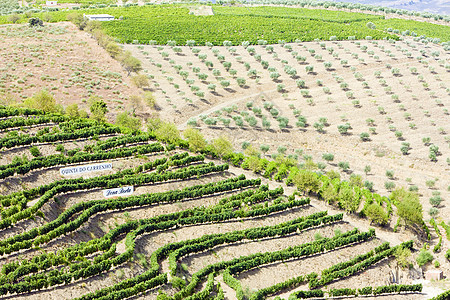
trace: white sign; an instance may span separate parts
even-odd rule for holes
[[[86,173],[108,170],[112,170],[112,163],[103,163],[99,164],[94,164],[90,165],[78,166],[62,168],[60,170],[60,174],[64,176],[72,175],[76,175]]]
[[[112,189],[108,189],[103,191],[104,197],[108,197],[121,196],[127,196],[131,195],[134,191],[134,187],[132,186],[126,186],[124,187],[116,188]]]

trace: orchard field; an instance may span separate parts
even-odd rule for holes
[[[367,297],[386,299],[430,299],[450,288],[450,205],[449,101],[450,97],[450,30],[445,16],[434,16],[442,25],[350,11],[320,9],[311,3],[305,8],[282,6],[272,1],[266,5],[200,5],[195,3],[161,4],[128,3],[123,6],[104,2],[89,8],[85,1],[80,9],[35,10],[20,14],[14,2],[3,3],[0,32],[0,101],[0,299],[237,299],[241,300]],[[108,13],[118,18],[114,22],[87,23],[81,14]],[[423,280],[424,271],[443,270],[444,279],[436,282]],[[43,27],[23,24],[36,17],[44,19]]]
[[[447,53],[441,47],[432,45],[424,47],[412,40],[396,41],[357,41],[294,43],[261,46],[197,47],[126,46],[143,62],[144,71],[154,76],[154,93],[160,95],[161,115],[184,128],[189,125],[198,127],[209,138],[224,134],[232,137],[236,148],[249,143],[259,150],[262,145],[269,146],[266,157],[279,152],[294,156],[304,162],[311,157],[316,162],[322,161],[324,170],[337,169],[339,162],[349,162],[350,170],[342,169],[342,176],[360,174],[374,183],[374,189],[386,194],[396,186],[417,186],[425,199],[429,199],[436,190],[441,191],[444,199],[448,197],[448,142],[448,107],[449,91],[447,87],[449,80]],[[322,157],[326,152],[335,154],[334,160],[326,161]],[[431,210],[431,205],[424,200],[424,211]],[[441,149],[435,158],[432,154],[434,147]],[[444,217],[449,213],[448,207],[442,207]],[[395,173],[391,176],[385,174],[391,170]],[[368,164],[371,170],[363,171]]]

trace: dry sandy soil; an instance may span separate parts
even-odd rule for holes
[[[76,102],[79,106],[89,112],[87,101],[91,94],[104,98],[110,111],[107,116],[111,121],[115,121],[115,115],[126,107],[128,97],[139,92],[131,83],[130,79],[119,63],[108,55],[88,33],[79,30],[70,22],[55,24],[45,24],[42,30],[31,29],[26,25],[5,25],[0,27],[0,55],[1,59],[0,92],[0,99],[4,95],[20,100],[24,99],[45,88],[53,94],[57,102],[65,106]]]

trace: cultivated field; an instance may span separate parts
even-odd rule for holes
[[[374,182],[374,189],[383,194],[389,194],[384,182],[394,182],[396,186],[417,185],[423,197],[424,212],[432,206],[426,201],[436,189],[441,191],[444,199],[448,198],[449,145],[448,108],[449,90],[448,55],[441,47],[432,45],[425,46],[408,39],[399,42],[376,41],[311,42],[269,46],[199,47],[180,47],[182,52],[174,52],[171,47],[151,46],[125,46],[143,62],[144,71],[154,76],[154,91],[161,109],[161,118],[173,121],[183,129],[188,124],[198,127],[210,139],[225,133],[232,139],[237,150],[245,142],[249,142],[258,149],[263,145],[271,146],[266,155],[276,152],[279,146],[286,146],[288,154],[310,155],[314,161],[321,161],[323,153],[335,153],[335,159],[327,165],[325,170],[337,169],[337,162],[348,161],[351,171],[341,175],[363,174],[366,179]],[[432,162],[429,157],[431,144],[439,147],[440,154]],[[441,207],[442,216],[448,215],[450,207]],[[391,179],[385,175],[386,170],[395,170]],[[425,183],[434,179],[436,184],[429,189]],[[364,167],[371,165],[371,170],[364,175]],[[342,126],[349,123],[348,131]],[[402,150],[406,142],[410,146]]]
[[[0,290],[5,299],[70,299],[115,299],[135,295],[137,299],[160,299],[159,290],[176,299],[195,293],[198,299],[234,299],[236,292],[255,298],[268,296],[281,289],[275,285],[291,280],[288,290],[308,290],[308,285],[323,289],[362,288],[361,284],[375,287],[394,283],[411,284],[413,280],[403,272],[399,273],[392,255],[398,247],[410,248],[414,245],[401,233],[390,239],[392,248],[379,239],[373,229],[359,231],[354,226],[367,224],[330,208],[328,213],[312,200],[292,194],[295,190],[275,183],[222,163],[205,161],[204,156],[191,154],[153,141],[154,136],[148,134],[122,135],[117,127],[80,120],[76,122],[50,115],[44,116],[35,111],[0,108],[0,113],[11,118],[1,120],[2,128],[10,130],[23,122],[23,137],[16,138],[3,134],[3,156],[20,157],[2,165],[2,209],[0,250],[3,254]],[[112,163],[112,169],[83,175],[61,175],[61,168],[103,162]],[[134,185],[133,195],[122,198],[106,198],[101,190]],[[28,146],[27,137],[35,137],[34,147],[42,156]],[[32,114],[29,118],[14,116],[17,112]],[[409,295],[407,299],[421,299],[421,294]],[[51,132],[43,135],[38,132],[50,127]],[[53,118],[51,123],[42,121],[47,117]],[[38,122],[43,125],[28,127]],[[54,141],[53,145],[45,141],[50,139]],[[380,230],[381,238],[387,234]]]

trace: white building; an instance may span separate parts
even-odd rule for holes
[[[88,15],[84,14],[84,17],[91,21],[110,21],[114,20],[114,16],[113,16],[106,14]]]
[[[46,6],[56,6],[57,5],[57,1],[46,1]]]

